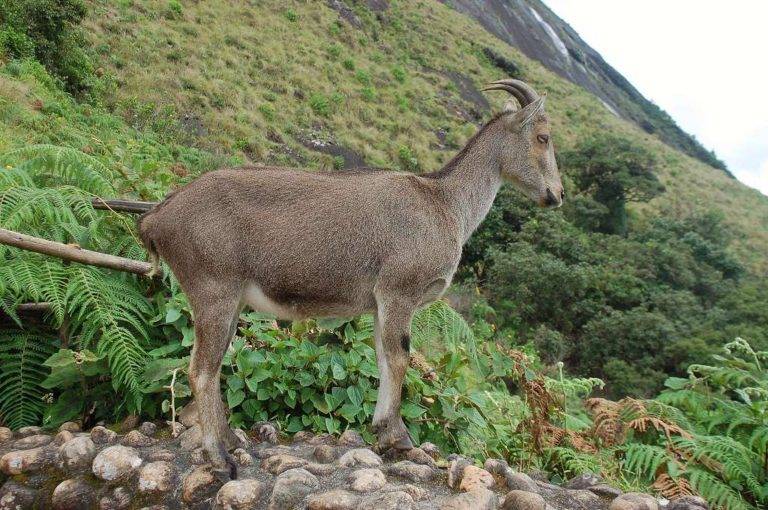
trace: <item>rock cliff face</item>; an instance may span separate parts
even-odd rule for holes
[[[715,167],[727,171],[725,166],[714,154],[703,147],[696,139],[679,128],[670,116],[647,99],[625,78],[602,58],[600,54],[583,41],[578,33],[539,0],[440,0],[445,4],[475,19],[487,30],[506,42],[516,47],[529,57],[537,60],[557,74],[583,87],[600,98],[607,108],[615,114],[634,122],[647,132],[657,134],[665,143]]]

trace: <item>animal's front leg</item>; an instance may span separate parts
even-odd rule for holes
[[[379,391],[373,421],[373,426],[378,435],[379,446],[384,450],[392,448],[401,449],[409,449],[413,446],[407,430],[402,420],[400,410],[402,386],[409,360],[410,344],[410,324],[414,309],[413,301],[409,300],[383,297],[379,301],[376,323],[376,343],[377,359],[380,375]]]

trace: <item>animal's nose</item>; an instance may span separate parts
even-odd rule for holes
[[[560,197],[561,197],[561,201],[564,201],[565,195],[565,191],[563,190],[561,190]]]
[[[546,196],[545,205],[548,206],[555,206],[559,204],[558,200],[554,193],[550,190],[552,189],[547,188],[546,192]]]

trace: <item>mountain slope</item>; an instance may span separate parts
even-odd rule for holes
[[[600,98],[609,110],[635,123],[648,133],[657,134],[663,141],[691,156],[728,173],[724,164],[710,151],[705,148],[693,137],[682,130],[669,115],[647,99],[625,78],[611,66],[566,23],[539,0],[441,0],[446,4],[476,19],[489,31],[501,39],[520,50],[527,56],[538,61],[562,77],[585,88]]]
[[[610,113],[596,97],[550,71],[487,32],[477,22],[436,1],[382,3],[329,4],[264,1],[256,9],[246,2],[194,3],[160,9],[149,0],[116,3],[104,0],[91,0],[87,28],[105,71],[116,77],[110,106],[136,127],[151,126],[164,136],[226,155],[234,152],[244,161],[326,168],[363,164],[421,171],[432,170],[444,163],[507,98],[498,93],[480,94],[477,88],[510,73],[504,62],[514,63],[517,74],[547,94],[556,145],[566,149],[588,134],[608,130],[630,137],[657,153],[661,161],[658,173],[668,192],[638,210],[684,213],[721,208],[739,239],[735,247],[741,259],[760,272],[768,266],[768,199],[717,170],[674,149],[630,123]],[[488,55],[500,55],[504,60],[491,60]]]

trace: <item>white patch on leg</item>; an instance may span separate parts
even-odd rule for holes
[[[373,420],[373,424],[379,424],[391,406],[391,385],[389,371],[385,355],[381,356],[379,364],[380,380],[376,405]]]

